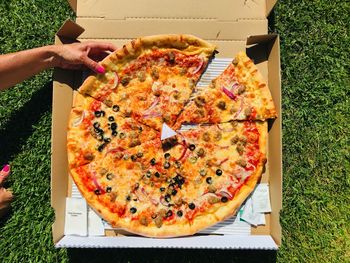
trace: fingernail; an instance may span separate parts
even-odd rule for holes
[[[103,74],[101,73],[105,73],[105,71],[104,67],[100,66],[97,67],[97,72]]]
[[[10,171],[10,165],[8,164],[6,164],[1,171],[6,173]]]

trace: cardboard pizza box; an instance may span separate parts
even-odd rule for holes
[[[52,121],[51,195],[51,204],[55,211],[55,221],[52,227],[53,240],[56,247],[104,247],[163,248],[197,248],[220,249],[277,249],[281,244],[281,230],[279,215],[282,205],[282,177],[281,108],[280,63],[279,36],[274,34],[267,34],[268,28],[267,17],[277,0],[221,0],[217,1],[205,0],[180,0],[176,1],[164,0],[135,0],[131,2],[118,0],[91,1],[87,0],[70,0],[69,4],[76,13],[76,22],[67,20],[57,33],[55,40],[56,44],[69,43],[75,41],[95,40],[111,42],[120,47],[125,43],[138,36],[175,33],[195,35],[217,45],[219,53],[215,57],[232,58],[239,50],[246,50],[248,55],[252,58],[267,81],[275,103],[278,115],[277,119],[269,123],[268,152],[268,161],[261,181],[269,184],[270,196],[272,212],[266,215],[266,225],[252,228],[251,235],[244,236],[230,235],[197,235],[188,237],[164,239],[153,239],[135,236],[117,235],[113,232],[107,231],[105,236],[97,237],[64,236],[66,198],[70,193],[70,179],[68,175],[68,169],[66,147],[66,136],[69,113],[72,105],[73,92],[79,87],[82,81],[82,72],[56,69],[54,73]]]

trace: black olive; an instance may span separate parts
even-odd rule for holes
[[[146,173],[146,177],[149,178],[150,178],[152,174],[151,171],[147,171]]]
[[[112,132],[112,136],[117,136],[118,134],[118,132],[114,130]]]
[[[113,116],[109,116],[108,119],[110,122],[114,121],[114,117]]]
[[[126,138],[126,134],[124,132],[120,132],[119,135],[120,139],[122,139]]]
[[[106,190],[107,193],[110,193],[112,191],[112,187],[107,187]]]
[[[165,153],[164,156],[165,159],[169,159],[171,155],[169,154],[171,153]]]
[[[172,189],[172,194],[174,197],[177,193],[177,190],[175,189],[173,191]]]
[[[96,117],[101,117],[101,112],[99,111],[95,111],[94,114]]]
[[[137,160],[137,156],[135,155],[131,155],[131,159],[132,161],[136,161]]]
[[[99,189],[97,189],[93,192],[97,195],[100,195],[101,193]]]
[[[165,200],[166,202],[170,202],[171,198],[172,197],[168,194],[166,195],[165,196]]]
[[[112,180],[114,176],[112,173],[107,173],[106,177],[107,179],[108,180]]]
[[[173,213],[170,209],[168,212],[167,210],[166,217],[170,217],[174,214]]]
[[[98,122],[94,122],[93,125],[94,128],[97,129],[101,126],[100,125]]]
[[[189,148],[191,151],[195,150],[196,146],[193,144],[191,144],[190,143]]]
[[[206,177],[206,181],[208,184],[212,184],[212,179],[213,178],[209,177],[207,179]]]
[[[160,187],[160,191],[163,192],[165,191],[165,188],[164,187]]]
[[[120,108],[119,107],[118,105],[113,105],[112,109],[114,112],[118,112]]]
[[[195,204],[193,203],[191,203],[190,202],[189,207],[191,210],[195,209]]]
[[[164,165],[165,170],[166,169],[170,168],[170,163],[169,162],[165,162]]]
[[[143,153],[141,152],[139,152],[135,155],[139,158],[143,157]]]
[[[135,207],[131,207],[133,208],[130,208],[130,212],[133,214],[137,212],[137,209]]]
[[[221,169],[217,169],[216,171],[216,175],[219,176],[223,175],[222,174],[222,170]]]
[[[180,209],[178,212],[177,210],[177,215],[178,217],[182,217],[183,215],[183,213]]]
[[[155,158],[152,158],[150,162],[150,163],[153,167],[156,163],[156,162]]]
[[[113,131],[117,129],[117,124],[113,122],[112,124],[111,122],[111,130]]]
[[[143,129],[141,126],[138,128],[140,132],[144,130]]]
[[[102,117],[105,116],[105,112],[104,111],[100,111],[100,113]]]
[[[98,146],[98,151],[101,152],[102,152],[105,146],[105,144],[102,144]]]
[[[159,172],[155,172],[154,176],[158,178],[160,177],[160,173]]]
[[[224,196],[222,197],[221,198],[221,202],[226,203],[228,200],[228,198]]]
[[[96,137],[98,141],[103,141],[103,135],[101,134],[97,134]]]
[[[131,196],[129,194],[126,198],[127,201],[130,201],[131,200]]]
[[[110,138],[104,138],[104,141],[108,143],[112,141],[111,140]]]

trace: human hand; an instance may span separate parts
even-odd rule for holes
[[[2,187],[2,184],[6,178],[7,178],[10,173],[10,166],[6,164],[0,172],[0,219],[6,213],[9,207],[9,205],[13,198],[12,192]]]
[[[59,67],[66,69],[80,69],[83,65],[98,73],[104,73],[105,69],[101,65],[96,62],[101,60],[108,55],[108,52],[112,52],[116,50],[116,48],[113,44],[109,43],[95,42],[85,42],[81,43],[77,43],[55,46],[57,49],[55,53],[54,66]]]

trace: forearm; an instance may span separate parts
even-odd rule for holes
[[[44,46],[46,47],[41,47],[9,54],[0,55],[0,90],[2,90],[12,86],[48,68],[56,66],[57,61],[56,57],[57,51],[57,46]]]

